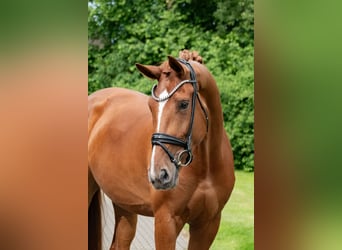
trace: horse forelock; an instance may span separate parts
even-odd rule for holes
[[[174,72],[174,71],[169,64],[168,61],[166,61],[160,65],[162,75],[158,82],[158,89],[157,87],[158,93],[156,94],[160,95],[163,91],[171,92],[172,90],[180,81],[185,79],[186,78],[182,79],[177,76],[173,77],[166,81],[165,80],[165,79],[169,73]],[[185,70],[187,69],[183,67],[183,65],[182,64],[183,69]]]
[[[217,87],[216,82],[214,78],[204,64],[202,58],[197,51],[183,50],[179,52],[179,58],[188,61],[192,66],[195,72],[198,86],[198,90],[200,93],[208,88]],[[161,93],[165,90],[171,92],[174,87],[181,81],[186,79],[190,79],[190,70],[182,62],[181,64],[183,68],[186,73],[184,76],[177,76],[169,81],[165,81],[161,78],[158,83],[157,94]],[[170,65],[168,60],[167,60],[160,64],[161,71],[164,76],[168,73],[173,71]]]

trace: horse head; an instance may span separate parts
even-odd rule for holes
[[[149,180],[156,189],[170,189],[176,186],[180,169],[187,166],[191,167],[191,162],[196,156],[193,149],[202,142],[206,135],[208,128],[208,117],[205,103],[203,102],[199,92],[200,87],[196,78],[197,75],[193,67],[199,62],[190,61],[179,59],[169,56],[167,61],[158,66],[136,64],[139,71],[147,77],[159,81],[153,86],[151,96],[148,103],[152,115],[154,132],[151,139],[152,145],[151,159],[148,171]]]

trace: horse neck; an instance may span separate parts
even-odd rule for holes
[[[202,100],[208,113],[209,119],[209,123],[208,134],[202,142],[197,149],[199,154],[201,158],[201,162],[200,167],[196,169],[198,176],[206,176],[208,173],[208,171],[213,172],[219,171],[223,164],[215,164],[215,162],[220,162],[222,155],[221,150],[222,142],[223,138],[225,138],[224,134],[225,132],[223,124],[223,116],[220,97],[219,91],[214,78],[204,65],[197,63],[193,63],[196,72],[199,88],[199,93]]]
[[[212,75],[208,71],[207,74],[202,74],[200,78],[198,78],[200,87],[201,87],[199,93],[203,98],[209,114],[209,128],[208,133],[205,140],[201,146],[202,148],[201,152],[204,156],[204,158],[207,164],[202,164],[207,166],[207,170],[203,169],[201,173],[214,173],[218,174],[222,173],[222,168],[226,168],[226,164],[222,164],[223,161],[222,146],[227,143],[222,142],[227,139],[226,132],[224,128],[223,117],[220,95],[216,82]],[[225,155],[230,152],[226,151]]]
[[[199,93],[204,97],[206,105],[208,109],[209,113],[209,129],[208,134],[209,132],[210,138],[214,138],[214,142],[220,143],[220,139],[218,139],[222,137],[221,131],[224,131],[223,122],[223,116],[221,104],[219,91],[216,82],[211,74],[208,72],[199,80],[201,88]]]
[[[213,82],[214,86],[199,92],[204,101],[206,108],[208,112],[209,122],[208,132],[207,135],[202,142],[198,145],[197,152],[197,157],[199,154],[201,164],[199,164],[195,170],[197,176],[200,176],[200,178],[205,178],[208,174],[213,173],[217,173],[221,171],[222,165],[214,163],[220,161],[222,157],[221,152],[221,147],[223,136],[224,131],[222,110],[219,93],[215,82]]]

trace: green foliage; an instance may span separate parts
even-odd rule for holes
[[[253,60],[254,56],[253,33],[253,2],[249,0],[240,2],[236,1],[218,1],[176,0],[156,1],[132,0],[109,1],[99,0],[88,4],[89,47],[88,58],[88,69],[89,75],[88,90],[89,94],[101,88],[116,86],[138,90],[149,95],[152,82],[141,76],[135,67],[135,63],[152,64],[157,64],[165,60],[167,55],[178,56],[178,52],[185,48],[199,51],[204,60],[205,64],[216,79],[221,95],[225,127],[230,137],[235,159],[235,168],[250,171],[254,171],[254,73]],[[226,11],[229,6],[229,17]],[[205,13],[202,8],[206,8]]]
[[[217,2],[217,9],[214,14],[214,16],[218,22],[217,29],[219,34],[223,35],[228,32],[233,31],[237,34],[239,34],[239,42],[244,46],[249,44],[253,44],[254,40],[254,5],[253,0],[222,0]]]

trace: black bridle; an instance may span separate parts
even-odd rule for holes
[[[193,87],[194,91],[192,97],[192,105],[190,121],[189,129],[188,130],[185,141],[181,139],[175,137],[164,133],[153,133],[151,139],[152,145],[157,145],[161,147],[165,151],[169,157],[172,163],[174,163],[177,169],[181,166],[188,166],[192,161],[193,157],[191,149],[192,130],[193,128],[195,110],[196,98],[197,98],[204,113],[206,119],[207,127],[208,132],[208,115],[199,97],[198,92],[196,76],[195,72],[189,62],[185,60],[181,59],[176,59],[181,63],[185,64],[190,71],[190,80],[184,80],[179,83],[167,96],[157,97],[154,92],[157,85],[156,83],[152,88],[152,98],[158,102],[164,101],[168,99],[182,86],[187,83],[191,83]],[[185,148],[175,157],[168,149],[164,144],[170,144]],[[182,158],[187,154],[186,161],[185,163],[182,162]]]

